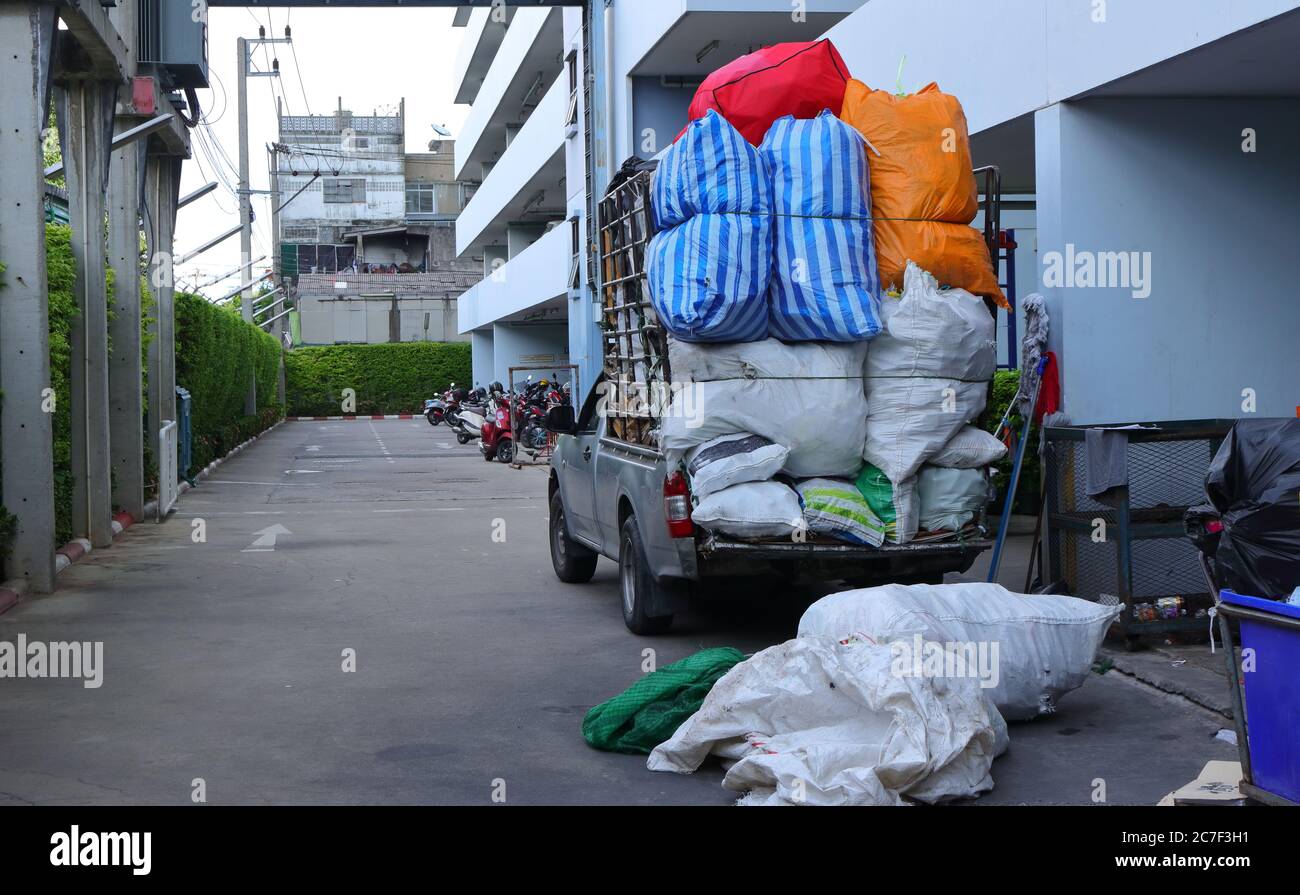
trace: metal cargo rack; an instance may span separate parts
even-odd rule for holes
[[[651,302],[646,273],[646,249],[654,230],[650,196],[651,172],[642,170],[616,186],[599,202],[600,321],[607,392],[605,406],[609,429],[616,438],[636,444],[652,445],[658,416],[654,407],[667,399],[670,381],[667,334],[659,322]]]
[[[1204,481],[1211,461],[1233,424],[1229,419],[1148,423],[1149,428],[1127,430],[1128,485],[1114,489],[1103,504],[1087,494],[1086,430],[1114,426],[1044,428],[1047,513],[1047,549],[1051,581],[1064,583],[1065,592],[1090,600],[1124,605],[1118,624],[1132,649],[1144,635],[1186,632],[1209,633],[1208,611],[1214,602],[1202,577],[1197,550],[1186,536],[1182,520],[1187,507],[1204,502]],[[1143,621],[1136,616],[1135,607],[1167,597],[1181,597],[1186,615]],[[1104,524],[1104,538],[1094,539],[1100,522]]]

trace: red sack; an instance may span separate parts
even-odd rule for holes
[[[849,76],[847,66],[830,40],[778,44],[741,57],[711,73],[699,87],[689,107],[689,120],[703,118],[710,109],[716,110],[753,145],[759,145],[773,122],[787,114],[802,119],[813,119],[826,109],[839,117]]]

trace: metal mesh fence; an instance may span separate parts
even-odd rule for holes
[[[1204,501],[1204,482],[1210,463],[1230,425],[1226,420],[1155,424],[1153,429],[1130,432],[1126,453],[1128,485],[1103,495],[1104,502],[1087,495],[1088,453],[1083,428],[1059,428],[1046,430],[1046,466],[1048,493],[1048,546],[1053,578],[1064,582],[1068,592],[1087,599],[1126,603],[1125,628],[1136,619],[1132,607],[1167,597],[1182,597],[1187,615],[1173,621],[1194,624],[1197,611],[1209,605],[1212,599],[1200,568],[1196,549],[1181,530],[1185,508]]]

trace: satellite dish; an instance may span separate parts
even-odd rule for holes
[[[432,124],[431,127],[438,136],[445,138],[450,137],[451,135],[450,131],[445,128],[445,126],[436,124]]]

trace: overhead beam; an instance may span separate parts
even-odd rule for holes
[[[164,114],[154,117],[148,121],[130,128],[114,136],[110,145],[110,151],[116,151],[143,137],[167,127],[175,116],[168,114]],[[43,170],[47,179],[62,173],[65,167],[61,161]]]
[[[212,239],[193,250],[179,257],[175,262],[177,265],[186,263],[201,254],[227,239],[239,233],[241,229],[241,224],[236,226]]]
[[[178,209],[183,207],[212,192],[220,185],[216,181],[210,182],[186,195],[181,198],[178,202]]]
[[[110,20],[106,9],[99,0],[54,0],[53,5],[59,18],[64,24],[75,46],[60,42],[59,70],[55,79],[84,77],[107,81],[125,82],[128,70],[128,50],[122,38]]]

